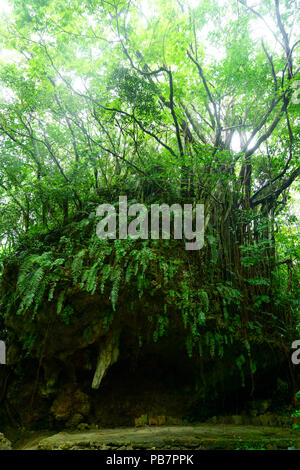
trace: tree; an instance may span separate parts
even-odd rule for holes
[[[188,1],[151,1],[151,6],[139,1],[105,0],[69,1],[15,0],[13,14],[1,30],[3,46],[17,57],[13,60],[5,59],[0,74],[2,85],[6,89],[6,100],[2,100],[0,118],[1,198],[4,223],[0,225],[2,236],[14,248],[22,241],[21,230],[33,236],[67,224],[102,198],[116,199],[116,195],[124,192],[153,202],[160,199],[200,202],[205,204],[206,247],[197,260],[193,260],[195,271],[188,282],[185,274],[179,305],[195,336],[203,323],[200,317],[189,320],[189,306],[206,305],[206,292],[199,294],[198,274],[204,276],[209,262],[209,296],[222,311],[224,318],[207,337],[212,351],[220,337],[219,328],[238,330],[247,350],[251,372],[250,341],[255,341],[263,313],[273,318],[272,326],[265,320],[265,334],[272,343],[270,329],[286,353],[297,323],[296,250],[286,260],[282,246],[282,225],[286,222],[291,188],[296,188],[299,172],[299,128],[298,105],[293,95],[300,74],[296,64],[300,44],[294,36],[297,28],[296,1],[266,0],[253,7],[251,1],[204,0],[192,7]],[[46,252],[25,262],[23,283],[33,268],[36,273],[31,285],[33,294],[26,297],[25,283],[20,286],[21,306],[30,308],[46,269],[50,268],[49,287],[58,284],[62,256],[54,260]],[[112,269],[105,264],[101,276],[112,281],[111,297],[115,308],[123,272],[117,262]],[[81,284],[92,294],[96,291],[98,266],[90,260]],[[64,255],[75,256],[82,269],[85,253],[74,242],[72,250],[66,247]],[[281,283],[290,286],[292,298],[282,296]],[[278,312],[288,306],[283,326]],[[254,34],[262,26],[265,30],[262,39]],[[120,247],[115,245],[118,261],[123,260]],[[60,295],[58,303],[61,312],[64,298]],[[228,319],[229,304],[233,318]],[[287,334],[282,341],[282,328]]]

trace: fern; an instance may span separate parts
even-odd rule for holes
[[[85,272],[86,276],[86,289],[88,293],[89,291],[92,295],[95,293],[98,283],[98,275],[99,265],[99,261],[97,261],[90,269]]]
[[[113,286],[111,292],[111,301],[114,312],[116,309],[116,305],[118,298],[120,283],[122,276],[122,269],[120,268],[116,271],[115,272],[113,278]]]
[[[54,292],[56,287],[57,281],[55,281],[51,287],[49,291],[48,297],[48,301],[51,302],[54,296]]]
[[[100,290],[102,294],[104,293],[105,285],[107,280],[110,276],[112,271],[112,269],[111,265],[107,264],[102,268],[101,275],[101,281]]]
[[[52,263],[51,256],[51,252],[46,252],[41,255],[32,255],[23,263],[20,269],[20,272],[17,283],[17,292],[22,299],[17,314],[19,315],[26,311],[35,301],[35,312],[42,300],[47,284],[47,280],[44,279],[46,270],[50,268]]]
[[[64,300],[65,296],[65,290],[62,290],[59,294],[57,304],[57,314],[60,314],[62,310]]]
[[[78,252],[73,261],[72,266],[73,283],[76,284],[82,272],[84,257],[87,251],[88,250],[84,249]]]

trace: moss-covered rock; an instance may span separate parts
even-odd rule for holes
[[[72,427],[76,427],[85,417],[89,415],[90,409],[90,403],[88,395],[79,390],[75,390],[70,386],[60,392],[58,396],[52,404],[51,411],[57,420],[61,420],[66,422],[67,426]]]
[[[12,446],[10,441],[6,438],[5,437],[3,433],[0,433],[0,450],[12,450]]]

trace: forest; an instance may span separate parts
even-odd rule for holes
[[[215,438],[215,448],[239,450],[300,448],[300,317],[299,305],[300,131],[300,76],[299,1],[291,0],[0,0],[0,347],[0,448],[22,448],[35,436],[51,436],[39,441],[39,449],[111,448],[189,448],[210,449]],[[170,207],[168,235],[143,236],[142,213],[149,213],[155,207]],[[204,235],[198,249],[188,249],[188,231],[177,237],[176,224],[183,219],[173,208],[190,208],[191,224]],[[119,205],[126,199],[135,236],[122,232]],[[97,436],[97,430],[128,430],[128,438]],[[101,219],[111,208],[116,215],[114,222],[106,216],[107,236],[99,237]],[[52,437],[63,430],[72,433],[73,445]],[[163,440],[163,432],[178,433],[171,443]],[[143,444],[130,435],[133,430],[146,436]],[[241,426],[248,431],[247,438],[235,440]],[[81,441],[83,430],[99,441]],[[157,434],[158,443],[147,437],[150,429]],[[218,434],[226,425],[231,438]],[[213,439],[202,437],[206,425]],[[199,206],[203,210],[202,224],[198,224]],[[267,430],[258,437],[257,429]]]

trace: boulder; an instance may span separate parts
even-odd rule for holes
[[[4,434],[0,433],[0,450],[12,450],[12,446],[10,441],[6,438],[5,438]]]

